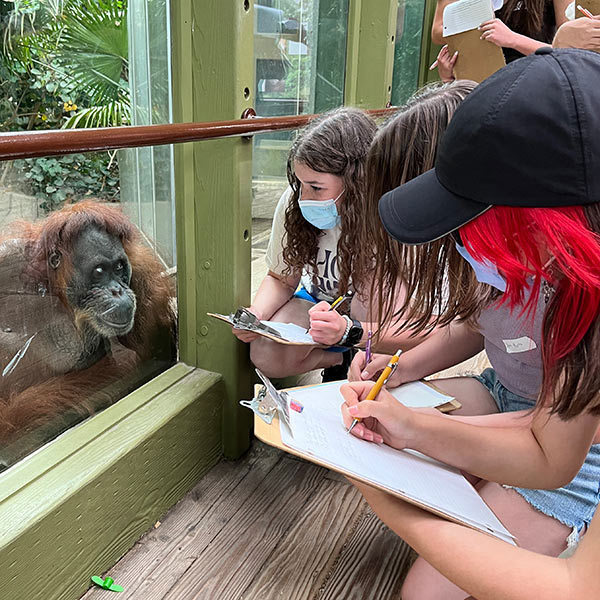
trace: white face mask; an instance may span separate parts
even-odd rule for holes
[[[468,251],[465,247],[455,242],[456,247],[460,255],[470,264],[474,271],[477,281],[490,285],[503,292],[505,292],[507,287],[506,280],[499,274],[495,265],[489,261],[481,262],[477,261]]]
[[[340,224],[341,219],[337,209],[336,202],[346,190],[342,190],[336,198],[323,201],[309,200],[299,200],[298,203],[303,217],[310,223],[319,229],[324,230],[332,229]]]

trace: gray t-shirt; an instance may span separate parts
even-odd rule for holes
[[[341,230],[340,225],[330,230],[325,230],[319,238],[316,265],[317,263],[317,272],[316,285],[313,281],[313,272],[305,268],[301,276],[301,284],[312,296],[320,300],[331,302],[339,296],[339,274],[337,250],[337,246]],[[281,196],[275,211],[270,238],[266,254],[266,263],[269,270],[279,275],[283,274],[286,266],[283,260],[283,248],[285,244],[286,233],[284,225],[285,221],[285,213],[292,196],[292,190],[288,187]]]
[[[526,313],[520,315],[521,307],[516,307],[512,312],[508,305],[499,306],[495,303],[482,311],[479,321],[479,329],[485,339],[485,350],[499,380],[510,391],[528,399],[537,400],[541,388],[543,375],[541,348],[543,319],[546,307],[545,293],[542,287],[533,315]],[[528,302],[530,292],[526,292],[525,301]]]

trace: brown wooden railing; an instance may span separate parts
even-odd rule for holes
[[[129,126],[93,129],[81,129],[4,133],[0,133],[0,161],[94,151],[98,151],[189,142],[226,137],[245,136],[269,131],[290,130],[302,127],[319,115],[303,115],[265,118],[253,116],[253,111],[246,111],[244,118],[238,120],[198,123],[185,123],[143,126]],[[383,117],[395,112],[393,108],[365,111],[374,117]]]

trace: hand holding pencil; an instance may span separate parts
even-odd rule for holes
[[[341,339],[345,332],[347,324],[346,319],[338,313],[336,309],[345,301],[351,298],[351,293],[340,297],[331,304],[324,301],[318,303],[309,309],[310,326],[309,331],[315,342],[329,346],[333,346]]]
[[[374,382],[361,381],[346,384],[341,387],[344,402],[341,407],[344,427],[348,429],[356,417],[360,417],[360,422],[353,428],[351,434],[364,440],[379,444],[384,443],[394,448],[401,449],[414,446],[414,440],[416,436],[416,422],[421,415],[402,404],[384,388],[380,391],[375,400],[367,400],[367,396],[374,386]]]
[[[389,362],[369,392],[365,400],[369,401],[371,400],[375,400],[380,391],[396,368],[398,360],[402,351],[398,350],[391,358]],[[360,417],[356,417],[348,429],[349,434],[360,421]]]

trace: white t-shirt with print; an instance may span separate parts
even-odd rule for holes
[[[308,272],[307,267],[302,271],[301,284],[313,297],[330,302],[336,299],[339,295],[339,273],[337,251],[337,246],[341,231],[341,227],[337,226],[329,230],[324,230],[318,240],[317,265],[317,277],[316,286],[313,282],[312,271]],[[266,255],[266,263],[269,270],[279,275],[283,274],[286,268],[283,258],[283,250],[286,235],[284,223],[286,210],[292,195],[292,190],[288,187],[283,193],[278,202],[274,215],[271,233]]]

